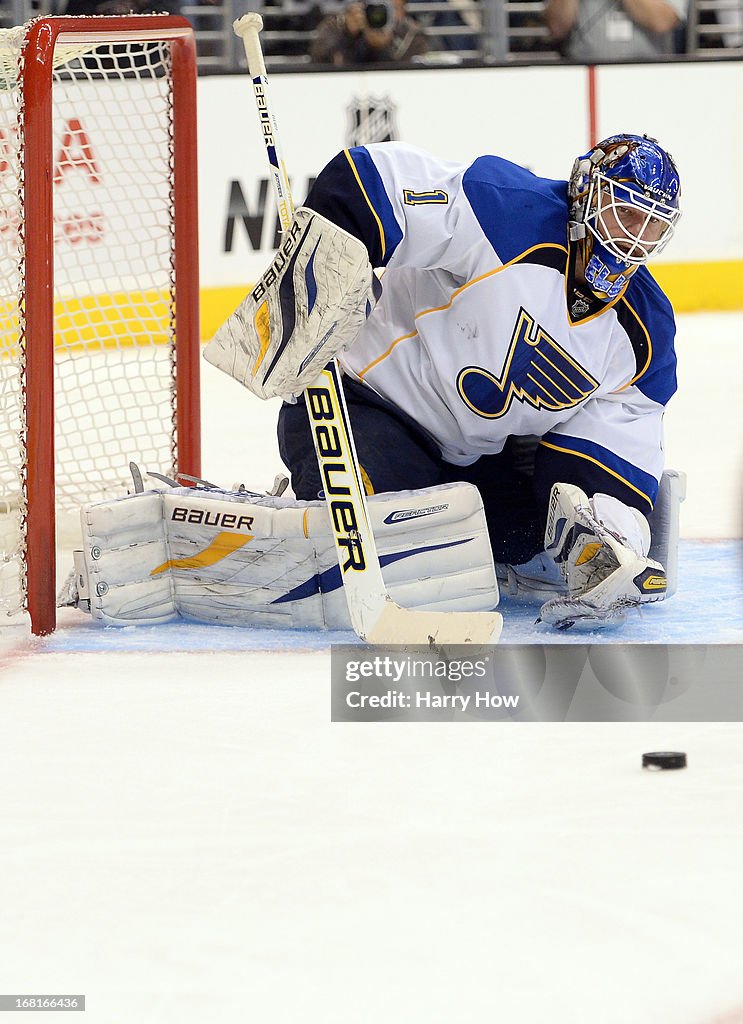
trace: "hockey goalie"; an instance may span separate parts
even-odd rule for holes
[[[540,623],[559,629],[618,625],[632,609],[662,601],[675,587],[675,545],[683,476],[664,472],[662,425],[664,409],[676,389],[673,309],[644,265],[669,243],[680,214],[678,172],[669,153],[647,136],[617,134],[576,159],[569,181],[548,180],[497,156],[485,156],[468,165],[449,164],[403,144],[387,143],[343,151],[323,169],[266,273],[205,349],[206,358],[261,398],[283,396],[278,425],[279,452],[291,475],[294,502],[268,506],[259,499],[243,514],[261,527],[241,546],[228,528],[231,558],[245,561],[236,578],[272,599],[253,621],[276,621],[292,602],[286,595],[314,579],[321,599],[305,624],[345,624],[341,590],[331,599],[321,585],[335,566],[317,505],[325,496],[306,406],[296,400],[331,358],[338,358],[360,466],[389,583],[411,607],[492,608],[498,603],[497,574],[508,593],[541,600]],[[147,568],[180,589],[188,557],[210,558],[206,533],[197,539],[199,553],[172,555],[180,547],[167,493],[153,499],[154,521],[166,524],[163,565]],[[107,589],[100,617],[116,622],[109,579],[99,580]],[[221,556],[212,563],[229,573],[232,563]],[[415,560],[400,557],[403,549],[416,550]],[[207,616],[205,596],[195,617]],[[178,597],[179,612],[194,615]],[[241,500],[224,492],[219,501]]]
[[[323,491],[305,406],[294,400],[333,356],[343,368],[345,394],[368,492],[378,494],[464,481],[475,485],[482,498],[495,562],[528,569],[507,572],[509,580],[551,579],[563,591],[542,608],[541,621],[559,628],[618,624],[631,608],[662,601],[669,593],[666,565],[656,555],[666,542],[651,535],[664,467],[662,420],[676,386],[673,311],[645,265],[668,245],[680,215],[680,181],[674,160],[653,138],[620,133],[577,158],[568,181],[548,180],[497,156],[482,156],[469,165],[448,163],[401,143],[384,143],[340,152],[321,172],[287,235],[296,241],[282,264],[274,264],[207,347],[205,357],[260,397],[283,396],[278,426],[279,447],[298,499],[315,500]],[[380,294],[373,269],[382,270]]]

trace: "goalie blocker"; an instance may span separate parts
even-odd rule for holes
[[[382,290],[374,275],[364,243],[308,208],[299,208],[270,266],[237,309],[220,328],[204,350],[204,358],[261,398],[296,396],[315,381],[326,363],[355,340]]]
[[[114,501],[88,505],[82,509],[83,551],[75,553],[74,581],[61,603],[79,605],[105,625],[121,626],[170,622],[178,618],[226,625],[350,630],[351,625],[325,504],[216,489],[174,487],[135,494]],[[471,484],[456,483],[435,488],[381,495],[369,498],[369,512],[391,598],[402,606],[433,611],[489,611],[498,604],[498,588],[480,495]]]

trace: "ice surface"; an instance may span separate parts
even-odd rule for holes
[[[235,1021],[392,1024],[505,1021],[521,1024],[708,1024],[743,1002],[740,933],[743,848],[741,728],[739,724],[330,724],[328,709],[329,658],[325,651],[124,653],[119,642],[110,652],[72,653],[41,647],[5,661],[0,689],[0,948],[3,991],[86,993],[86,1020],[100,1024],[231,1024]],[[690,766],[683,772],[647,774],[640,768],[641,754],[650,749],[685,749]]]
[[[682,541],[680,548],[678,592],[668,601],[633,611],[621,628],[588,632],[560,632],[547,627],[534,625],[540,606],[503,598],[500,608],[505,619],[501,643],[535,644],[564,643],[743,643],[743,541]],[[50,637],[36,643],[46,652],[165,651],[228,652],[251,651],[327,651],[332,644],[360,643],[352,632],[330,631],[245,629],[181,622],[166,625],[103,629],[80,612],[70,610],[60,615],[60,629]]]

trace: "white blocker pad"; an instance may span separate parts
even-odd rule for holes
[[[374,305],[374,279],[366,248],[359,240],[309,209],[299,208],[271,265],[238,308],[220,328],[204,350],[204,358],[262,398],[295,396],[315,381],[322,368],[338,353],[353,342]]]
[[[141,493],[110,502],[87,505],[82,509],[83,553],[77,564],[81,597],[89,595],[92,617],[106,625],[154,624],[181,618],[207,623],[284,628],[351,629],[351,625],[325,504],[215,490],[175,488]],[[496,576],[479,492],[472,484],[456,483],[435,488],[379,495],[368,498],[369,512],[390,597],[402,607],[440,611],[487,611],[499,603]]]

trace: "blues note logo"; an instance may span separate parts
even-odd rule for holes
[[[598,386],[598,382],[551,338],[522,307],[519,312],[502,373],[499,377],[484,368],[473,366],[462,368],[457,377],[457,390],[465,404],[480,416],[493,419],[506,415],[514,400],[527,403],[537,409],[557,411],[575,406],[585,400]]]

